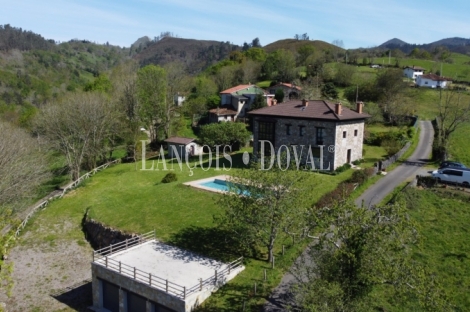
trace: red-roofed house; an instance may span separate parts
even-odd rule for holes
[[[284,98],[283,102],[290,100],[299,99],[300,97],[301,87],[288,83],[279,83],[275,85],[270,87],[269,88],[269,93],[271,94],[275,94],[277,89],[281,89],[282,90],[284,94]]]
[[[264,90],[254,85],[249,84],[247,85],[239,85],[220,92],[221,100],[221,104],[219,108],[210,110],[210,118],[211,122],[230,121],[234,121],[240,117],[245,117],[245,113],[249,110],[257,94],[263,95],[266,99],[268,107],[271,103],[273,96],[268,95]]]
[[[419,76],[416,80],[416,85],[420,87],[439,88],[446,88],[452,81],[450,78],[442,77],[438,75],[430,73],[431,74],[427,74]]]
[[[364,123],[365,119],[371,117],[363,112],[363,103],[358,101],[356,111],[343,107],[340,103],[336,104],[321,100],[293,100],[279,105],[263,108],[249,112],[250,116],[254,117],[253,133],[254,137],[254,154],[258,156],[261,151],[261,139],[271,142],[276,156],[282,145],[291,148],[296,144],[299,156],[302,144],[304,146],[303,153],[300,157],[302,163],[306,163],[310,146],[311,147],[315,168],[319,169],[321,150],[323,145],[323,168],[333,170],[342,165],[362,158]],[[264,148],[265,154],[271,148],[265,144]]]

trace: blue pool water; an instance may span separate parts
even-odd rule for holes
[[[233,183],[223,180],[218,179],[214,179],[213,181],[206,182],[199,184],[199,185],[216,190],[228,192],[230,191],[230,188],[231,186],[233,191]],[[244,196],[245,195],[249,195],[250,193],[247,191],[243,191]]]

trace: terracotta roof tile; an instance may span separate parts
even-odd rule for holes
[[[452,81],[452,79],[451,78],[443,77],[435,74],[429,73],[431,74],[425,74],[420,76],[422,80],[423,79],[429,79],[435,81]]]
[[[222,94],[229,94],[245,89],[255,85],[251,85],[247,84],[249,85],[239,85],[228,89],[220,92]]]
[[[350,109],[343,106],[341,115],[335,114],[335,104],[321,100],[308,100],[308,106],[302,106],[302,100],[293,100],[273,106],[263,108],[249,112],[248,114],[253,115],[279,117],[313,119],[319,119],[337,121],[369,118],[371,116],[365,113],[360,114]]]
[[[219,116],[224,115],[236,115],[237,113],[231,106],[225,105],[218,108],[215,108],[208,111]]]

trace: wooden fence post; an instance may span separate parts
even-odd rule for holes
[[[282,255],[286,254],[285,253],[285,247],[286,246],[282,245]]]
[[[264,281],[268,280],[267,279],[267,271],[268,270],[264,269]]]
[[[255,281],[254,286],[254,295],[258,294],[257,293],[257,285]]]
[[[166,281],[166,293],[168,293],[168,278]]]
[[[119,273],[121,273],[121,261],[119,261]]]
[[[273,255],[272,262],[272,269],[274,269],[275,265],[275,258]]]
[[[136,267],[134,267],[134,279],[136,279]]]
[[[151,287],[152,283],[152,276],[150,272],[149,274],[149,284]]]
[[[215,270],[215,280],[214,284],[217,284],[217,278],[218,278],[217,274],[217,270]]]

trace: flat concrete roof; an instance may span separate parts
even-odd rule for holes
[[[155,240],[150,241],[127,249],[108,256],[109,258],[140,270],[158,277],[188,288],[199,284],[199,279],[205,280],[215,275],[215,270],[220,271],[227,268],[228,264],[198,255],[182,249],[159,242]],[[94,262],[100,263],[104,263],[104,258]]]

